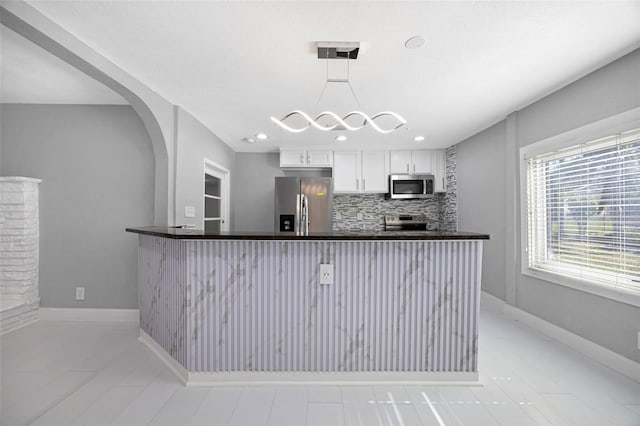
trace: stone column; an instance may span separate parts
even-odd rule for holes
[[[38,186],[41,180],[23,177],[0,177],[0,334],[9,331],[31,322],[37,320],[39,302],[38,279],[39,251],[39,227]]]

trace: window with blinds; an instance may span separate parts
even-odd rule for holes
[[[527,168],[528,262],[530,268],[540,270],[602,285],[622,292],[640,294],[640,128],[632,131],[526,159]]]

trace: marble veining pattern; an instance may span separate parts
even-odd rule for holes
[[[141,235],[140,264],[140,303],[141,327],[190,372],[269,371],[438,371],[477,372],[477,327],[482,241],[275,241],[171,240]],[[319,285],[319,266],[322,262],[335,264],[335,281],[333,285]]]

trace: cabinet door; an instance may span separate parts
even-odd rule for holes
[[[389,155],[387,151],[364,151],[362,154],[362,185],[361,183],[362,192],[373,193],[384,193],[388,192],[388,169]]]
[[[333,161],[332,151],[328,150],[307,150],[307,165],[310,167],[330,167],[333,165]]]
[[[404,174],[411,173],[411,151],[390,151],[390,165],[389,172],[393,174]]]
[[[360,152],[348,152],[336,151],[334,154],[333,169],[334,193],[351,193],[360,191]]]
[[[412,165],[411,172],[419,174],[424,173],[433,173],[432,162],[432,151],[426,150],[421,150],[417,151],[412,151]]]
[[[306,151],[301,149],[289,149],[285,150],[280,150],[280,167],[306,167],[307,160],[306,159]]]
[[[446,192],[446,150],[437,150],[433,151],[432,160],[432,167],[434,171],[434,192]]]

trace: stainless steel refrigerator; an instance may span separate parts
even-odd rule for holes
[[[298,233],[319,232],[332,232],[332,218],[333,179],[325,177],[275,177],[275,232],[294,232]]]

